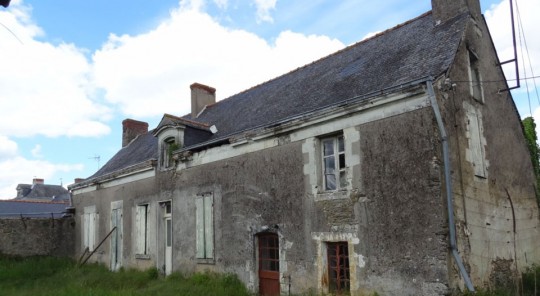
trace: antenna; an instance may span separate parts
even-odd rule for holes
[[[93,157],[89,157],[89,159],[94,159],[97,163],[97,168],[99,171],[100,167],[100,155],[96,155]]]

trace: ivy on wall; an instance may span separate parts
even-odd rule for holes
[[[539,153],[540,149],[537,142],[538,138],[536,132],[536,125],[533,117],[526,117],[522,122],[524,130],[524,134],[526,139],[528,148],[529,150],[534,172],[536,177],[536,184],[537,200],[540,206],[540,196],[539,192],[540,188],[540,170]]]

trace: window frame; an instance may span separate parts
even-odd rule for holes
[[[87,206],[89,207],[84,207],[84,211],[82,216],[83,224],[83,247],[84,249],[88,248],[88,251],[91,252],[95,250],[96,244],[96,226],[98,219],[98,215],[96,211],[96,206]]]
[[[347,188],[347,166],[346,161],[345,138],[342,132],[331,136],[327,136],[320,138],[320,150],[321,163],[320,165],[321,169],[322,187],[324,192],[343,190]],[[327,159],[333,159],[334,166],[333,167],[333,172],[327,172]],[[332,141],[332,153],[326,154],[325,143],[330,141]],[[327,176],[333,176],[335,181],[334,187],[330,186],[327,181]]]
[[[479,67],[480,61],[479,57],[472,49],[468,49],[469,70],[470,90],[470,94],[473,99],[480,103],[484,103],[484,97],[482,81],[482,76]]]
[[[148,221],[150,210],[150,205],[147,203],[141,204],[136,205],[136,212],[135,221],[136,225],[135,229],[136,233],[136,246],[135,253],[137,258],[144,258],[149,256],[149,236]]]

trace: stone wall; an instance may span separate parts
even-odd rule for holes
[[[0,219],[0,254],[14,256],[33,256],[37,255],[54,256],[65,256],[72,257],[74,253],[75,222],[73,218],[54,219],[46,218],[40,218],[32,219],[25,218],[21,219]]]

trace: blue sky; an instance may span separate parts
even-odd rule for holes
[[[89,177],[121,147],[121,121],[126,118],[147,121],[152,129],[164,113],[183,115],[189,111],[189,83],[198,82],[216,87],[219,100],[296,68],[376,33],[387,29],[430,10],[431,1],[300,0],[296,1],[268,0],[188,0],[132,1],[14,0],[7,9],[0,7],[0,66],[3,70],[0,77],[0,199],[13,198],[17,183],[29,183],[35,177],[44,178],[47,183],[69,185],[77,177]],[[508,2],[501,0],[482,0],[481,4],[502,60],[510,58]],[[538,40],[540,23],[534,14],[540,10],[540,0],[517,0],[534,72],[540,74],[540,44]],[[535,111],[539,105],[534,91],[531,109],[524,88],[513,93],[522,117]],[[532,76],[528,66],[526,76]]]

